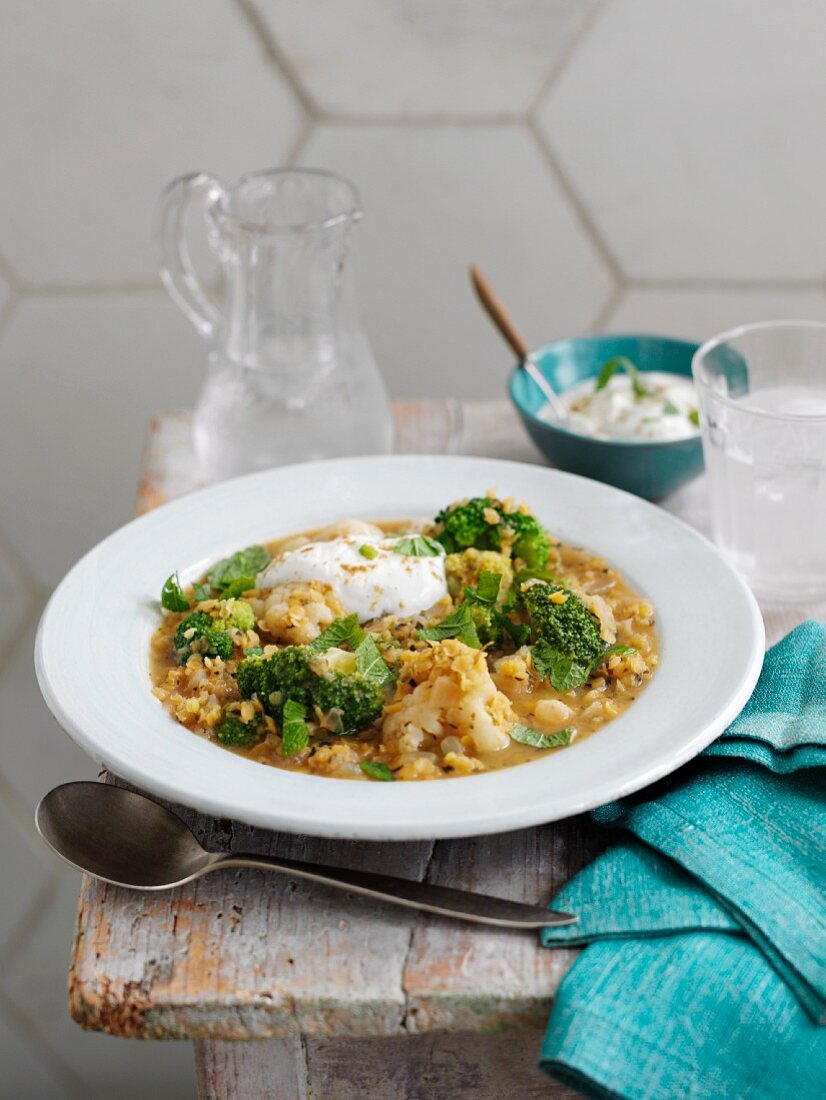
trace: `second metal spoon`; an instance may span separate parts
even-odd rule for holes
[[[504,339],[520,359],[521,366],[540,390],[553,410],[558,423],[564,423],[569,416],[565,405],[543,374],[531,350],[517,329],[512,319],[484,276],[476,266],[470,266],[470,278],[480,303]]]
[[[120,787],[94,782],[73,782],[55,788],[42,799],[36,810],[36,825],[42,837],[57,854],[77,868],[107,882],[135,890],[167,890],[224,867],[249,867],[272,871],[380,899],[393,904],[478,923],[511,928],[533,929],[576,923],[576,917],[537,906],[381,874],[331,867],[270,856],[206,851],[182,819],[153,800]]]

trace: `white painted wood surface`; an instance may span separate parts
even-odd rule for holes
[[[499,1100],[505,1090],[517,1100],[576,1095],[541,1076],[535,1067],[539,1039],[554,993],[576,952],[540,950],[534,935],[467,927],[258,872],[226,871],[168,895],[139,895],[84,878],[70,980],[70,1008],[81,1025],[127,1037],[196,1039],[196,1064],[201,1098],[336,1100],[383,1098],[403,1100]],[[602,832],[582,817],[505,835],[437,843],[373,844],[271,834],[236,822],[211,820],[176,806],[208,847],[268,852],[403,875],[533,902],[544,901],[603,845]],[[427,400],[396,406],[398,452],[464,453],[541,462],[507,403],[473,404]],[[188,413],[159,416],[152,426],[139,496],[139,512],[195,488]],[[704,487],[700,480],[670,499],[665,506],[702,530],[705,524]],[[779,608],[764,613],[770,644],[806,616],[826,617],[826,604],[816,608]]]

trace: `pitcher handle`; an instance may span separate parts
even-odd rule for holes
[[[158,212],[159,235],[162,255],[161,278],[169,294],[204,338],[211,338],[222,323],[222,313],[206,292],[193,267],[185,236],[185,221],[190,208],[198,209],[205,218],[208,211],[226,192],[224,185],[217,179],[204,173],[195,173],[177,178],[166,188],[161,197]]]

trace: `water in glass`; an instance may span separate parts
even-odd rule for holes
[[[388,451],[392,443],[392,422],[386,391],[358,316],[348,260],[354,227],[363,215],[356,191],[348,181],[328,173],[308,169],[251,173],[230,187],[205,174],[180,178],[167,189],[161,201],[161,233],[164,250],[163,280],[175,300],[209,342],[207,373],[193,416],[194,440],[204,482],[212,482],[253,470],[317,458]],[[187,250],[186,217],[192,207],[200,210],[206,220],[208,239],[222,266],[223,293],[217,299],[198,281]]]

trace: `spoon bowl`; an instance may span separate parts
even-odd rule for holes
[[[42,799],[36,810],[36,825],[41,836],[56,853],[75,867],[107,882],[133,889],[167,889],[193,879],[207,870],[215,857],[205,851],[183,820],[170,810],[146,797],[118,787],[96,782],[75,782],[56,787]]]

